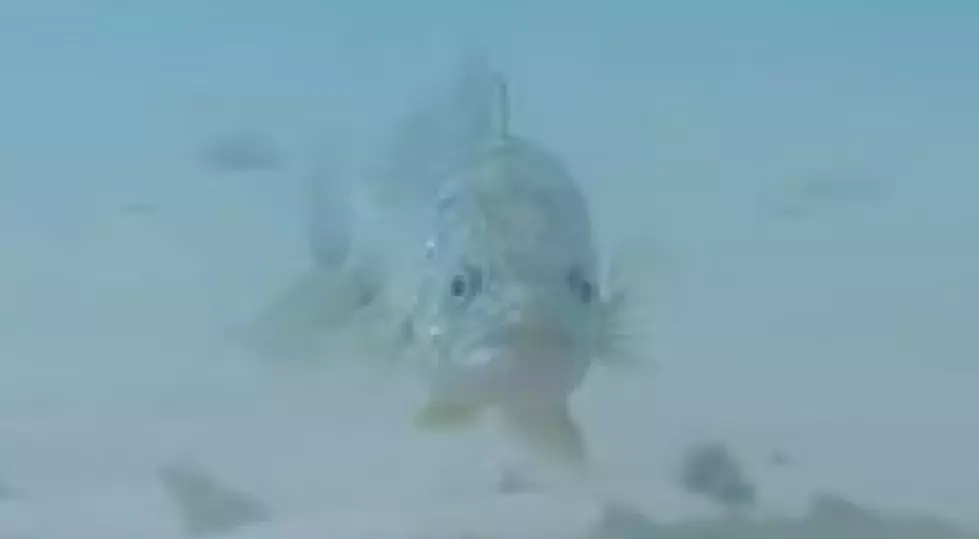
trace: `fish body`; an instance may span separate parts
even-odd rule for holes
[[[431,398],[421,420],[439,424],[439,418],[474,416],[486,408],[501,411],[506,423],[533,442],[580,459],[584,448],[568,410],[568,398],[582,383],[596,354],[602,329],[602,306],[597,283],[599,267],[586,200],[576,182],[556,155],[534,143],[504,133],[477,158],[447,178],[439,191],[432,217],[431,236],[426,245],[426,269],[410,321]]]
[[[429,398],[415,419],[421,428],[442,429],[470,423],[488,411],[496,411],[517,436],[548,454],[581,463],[586,448],[567,404],[595,361],[610,362],[623,335],[621,324],[627,295],[603,282],[588,205],[578,183],[555,152],[509,132],[509,98],[505,78],[480,55],[470,55],[452,84],[400,124],[378,166],[343,199],[349,221],[335,226],[314,252],[326,253],[306,276],[267,306],[251,326],[250,337],[272,356],[302,355],[316,362],[326,354],[313,344],[325,336],[353,330],[369,348],[361,356],[380,357],[419,367]],[[350,232],[339,242],[335,230]]]

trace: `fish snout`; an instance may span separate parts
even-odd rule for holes
[[[491,341],[494,352],[491,357],[500,365],[506,379],[505,387],[507,392],[525,392],[543,395],[566,396],[582,382],[589,364],[589,355],[582,336],[574,324],[569,323],[568,317],[545,311],[522,310],[516,312],[500,329]]]
[[[572,348],[576,346],[580,331],[574,313],[565,306],[559,305],[547,298],[535,298],[523,301],[512,306],[503,322],[503,334],[509,344],[527,344],[546,345],[550,348]]]

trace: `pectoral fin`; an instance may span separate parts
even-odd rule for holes
[[[604,277],[599,307],[599,330],[596,362],[602,366],[634,368],[642,366],[651,344],[647,329],[652,325],[651,308],[655,302],[649,286],[651,278],[657,268],[652,265],[653,261],[623,252],[618,252],[609,259]]]
[[[254,319],[236,331],[237,338],[253,353],[261,357],[292,360],[314,361],[318,358],[322,343],[331,333],[350,321],[354,313],[372,300],[378,289],[375,282],[348,270],[319,269],[309,272],[264,305]]]

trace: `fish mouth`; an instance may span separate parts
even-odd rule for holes
[[[563,398],[575,390],[583,380],[588,362],[580,344],[571,333],[552,327],[516,327],[504,328],[490,336],[479,346],[473,348],[466,355],[468,365],[477,370],[487,391],[496,397],[506,399],[517,397]]]
[[[489,334],[486,339],[486,344],[500,348],[505,348],[514,350],[564,352],[570,351],[578,347],[574,332],[558,324],[547,323],[536,321],[527,320],[522,322],[508,324]]]

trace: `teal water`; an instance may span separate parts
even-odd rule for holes
[[[176,459],[193,459],[273,505],[277,516],[345,503],[367,506],[478,488],[486,473],[472,468],[479,451],[419,438],[394,420],[411,389],[356,385],[334,376],[301,381],[262,370],[225,342],[226,331],[307,264],[302,181],[312,167],[325,162],[340,169],[367,157],[393,118],[452,70],[463,45],[478,38],[510,79],[515,129],[556,149],[587,188],[603,240],[656,254],[648,279],[655,291],[648,368],[628,376],[599,372],[580,395],[581,415],[614,473],[626,477],[656,515],[697,513],[699,505],[673,492],[672,473],[686,445],[702,438],[724,439],[742,458],[757,483],[760,513],[798,514],[811,493],[834,492],[869,506],[921,512],[979,527],[979,424],[977,315],[979,126],[979,8],[963,2],[792,5],[771,2],[663,4],[363,2],[88,3],[63,1],[5,3],[0,9],[0,482],[19,494],[0,506],[0,532],[26,529],[39,537],[174,536],[173,518],[154,492],[156,467]],[[213,170],[200,157],[224,136],[251,132],[285,156],[273,167],[249,172]],[[786,468],[766,464],[773,450],[791,455]]]

